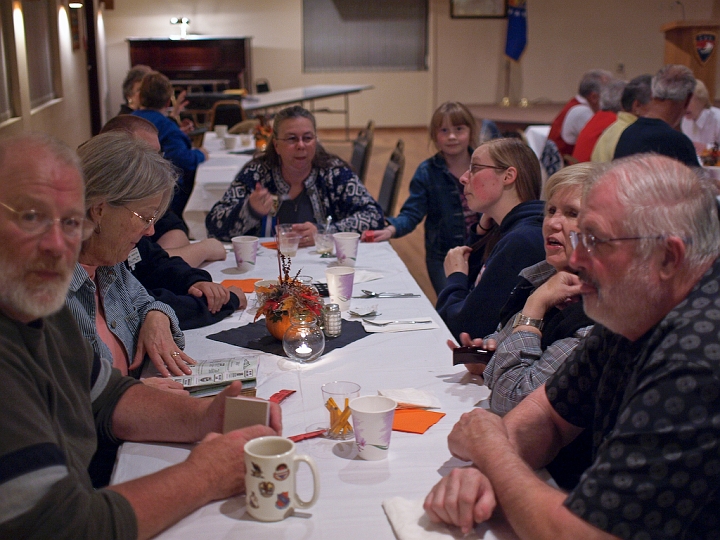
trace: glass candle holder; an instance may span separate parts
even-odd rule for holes
[[[320,357],[324,351],[325,345],[325,337],[322,330],[319,328],[316,317],[311,314],[298,314],[291,317],[291,325],[284,334],[283,341],[283,348],[288,357],[292,360],[301,363],[308,363],[313,361]]]

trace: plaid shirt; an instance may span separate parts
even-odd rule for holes
[[[492,390],[490,401],[491,410],[499,414],[505,414],[517,405],[521,400],[543,384],[571,354],[582,339],[592,330],[592,326],[583,327],[564,339],[557,340],[543,351],[541,347],[541,336],[531,331],[512,332],[513,317],[502,328],[483,339],[495,339],[498,345],[495,353],[486,367],[483,374],[484,383]],[[557,272],[545,260],[523,270],[520,275],[529,281],[535,290]]]

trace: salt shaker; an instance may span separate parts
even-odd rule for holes
[[[338,304],[328,304],[325,308],[323,313],[324,319],[324,332],[327,337],[338,337],[341,333],[341,312]]]

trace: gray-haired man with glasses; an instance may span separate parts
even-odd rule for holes
[[[473,462],[473,466],[455,470],[436,485],[424,501],[431,519],[459,525],[464,531],[489,518],[498,503],[519,538],[715,538],[720,536],[719,500],[720,482],[720,235],[715,186],[676,160],[655,155],[641,155],[614,162],[591,186],[585,196],[578,223],[581,232],[572,236],[574,250],[570,263],[580,277],[585,312],[599,324],[552,378],[502,419],[480,408],[462,416],[449,435],[449,448],[455,457]],[[575,440],[583,430],[590,430],[589,457],[579,483],[567,493],[547,485],[532,472],[551,461],[560,448]]]
[[[123,376],[108,361],[93,354],[64,302],[83,238],[93,229],[85,226],[84,181],[75,152],[45,135],[25,134],[12,139],[0,139],[0,373],[0,538],[128,538],[149,538],[211,500],[226,498],[244,490],[243,450],[245,442],[257,436],[277,434],[281,429],[279,407],[272,403],[270,427],[257,425],[221,436],[225,397],[239,395],[242,386],[235,383],[213,400],[200,400],[160,391]],[[134,441],[199,442],[185,462],[150,476],[95,491],[87,469],[100,437]]]

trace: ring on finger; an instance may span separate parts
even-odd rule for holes
[[[176,351],[173,351],[171,354],[172,357],[175,358],[179,357],[180,356],[180,352]]]

